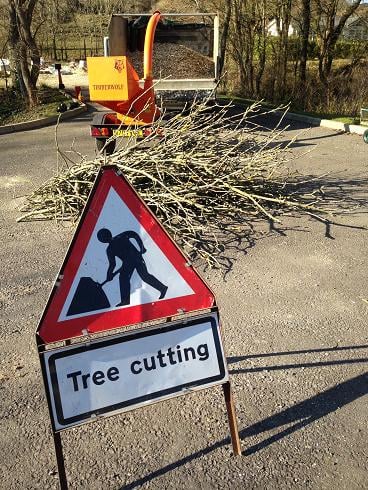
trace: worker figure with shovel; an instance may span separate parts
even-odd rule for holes
[[[136,270],[142,280],[160,292],[159,299],[163,299],[167,293],[168,287],[162,283],[154,276],[148,272],[143,256],[146,250],[140,237],[135,231],[125,231],[113,237],[111,231],[106,228],[102,228],[97,233],[98,240],[103,243],[109,243],[106,252],[109,264],[105,283],[111,281],[116,274],[119,274],[119,280],[121,301],[117,306],[122,306],[130,304],[130,282],[133,272]],[[116,256],[123,262],[121,268],[114,272],[116,265]],[[139,251],[129,239],[134,239],[138,245],[140,250]]]

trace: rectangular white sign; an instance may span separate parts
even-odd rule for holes
[[[227,382],[228,376],[221,340],[217,314],[213,313],[206,316],[191,318],[186,322],[179,322],[156,326],[151,329],[141,330],[46,352],[42,356],[43,371],[46,377],[48,395],[54,430],[60,430],[89,421],[93,417],[129,410],[152,402],[182,394],[188,390],[193,390]]]

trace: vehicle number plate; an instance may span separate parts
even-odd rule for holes
[[[141,129],[116,129],[118,130],[113,130],[113,135],[119,137],[143,137],[143,130]]]

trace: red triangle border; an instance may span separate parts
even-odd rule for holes
[[[187,259],[133,188],[115,166],[106,166],[101,168],[96,180],[57,278],[61,281],[56,281],[37,329],[38,335],[45,344],[66,340],[84,335],[86,330],[89,333],[97,333],[122,327],[174,316],[181,312],[189,312],[212,308],[215,304],[215,298],[213,293],[198,274],[188,263]],[[63,321],[58,320],[90,239],[111,187],[114,189],[156,244],[195,293],[191,295],[175,298],[103,312]]]

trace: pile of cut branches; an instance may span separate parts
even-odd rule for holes
[[[143,140],[126,145],[120,142],[116,152],[112,156],[101,155],[92,161],[83,161],[70,165],[66,158],[64,168],[27,198],[20,221],[45,219],[76,220],[81,213],[96,175],[101,165],[116,165],[131,183],[175,240],[179,241],[191,257],[200,256],[213,266],[222,247],[220,238],[221,232],[260,216],[276,222],[283,209],[302,209],[308,212],[316,210],[317,194],[305,195],[295,192],[296,186],[287,184],[292,178],[285,169],[289,155],[287,145],[278,142],[281,130],[266,131],[253,122],[258,106],[253,106],[241,113],[229,105],[209,107],[206,103],[195,102],[190,108],[166,120],[161,116],[154,129],[163,131],[163,137],[151,135]]]

